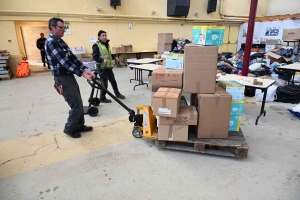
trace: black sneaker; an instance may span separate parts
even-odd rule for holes
[[[125,96],[121,94],[117,95],[116,96],[116,97],[121,99],[125,99]]]
[[[43,63],[43,66],[46,67],[46,65],[47,64]]]
[[[75,131],[72,132],[64,130],[64,133],[72,137],[73,138],[80,138],[81,136],[81,134],[79,132]]]
[[[77,132],[88,132],[93,130],[93,127],[92,126],[88,126],[84,125],[83,127],[79,128],[76,129]]]
[[[106,103],[111,103],[112,101],[108,99],[102,99],[104,100],[100,100],[101,102]]]

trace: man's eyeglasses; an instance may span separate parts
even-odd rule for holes
[[[58,26],[61,30],[65,30],[65,27],[56,25],[57,28]]]

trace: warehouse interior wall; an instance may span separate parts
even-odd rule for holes
[[[8,27],[2,33],[0,39],[0,49],[5,49],[11,52],[12,55],[19,55],[25,52],[24,42],[20,34],[18,33],[19,29],[18,23],[24,22],[29,23],[42,23],[46,24],[51,17],[60,17],[64,20],[70,22],[69,27],[71,31],[71,35],[65,35],[63,39],[68,43],[70,47],[78,46],[82,46],[86,47],[87,53],[91,53],[91,49],[92,43],[88,40],[92,37],[97,38],[97,32],[101,29],[107,31],[111,46],[119,46],[122,44],[133,44],[133,51],[152,50],[157,50],[157,33],[162,32],[172,32],[175,38],[184,37],[191,40],[192,27],[200,25],[221,25],[225,26],[225,34],[224,43],[219,51],[236,52],[236,43],[239,26],[248,15],[249,12],[250,0],[218,0],[217,11],[207,15],[207,8],[208,0],[203,0],[191,1],[189,14],[186,18],[182,17],[167,17],[167,0],[153,0],[149,1],[133,0],[121,0],[121,6],[117,6],[115,10],[110,4],[110,0],[88,0],[84,1],[78,0],[53,0],[45,6],[45,3],[37,0],[1,0],[0,5],[0,27]],[[257,16],[265,16],[268,10],[269,0],[265,0],[258,3]],[[39,35],[31,41],[35,43]],[[130,30],[129,23],[134,24]],[[157,11],[153,14],[152,15],[152,11]],[[98,6],[100,10],[96,10]]]
[[[267,16],[282,15],[289,14],[293,14],[300,13],[300,1],[298,0],[268,0],[267,11]]]

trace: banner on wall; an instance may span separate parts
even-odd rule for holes
[[[260,44],[260,42],[268,40],[277,40],[278,44],[282,44],[283,40],[282,42],[283,29],[285,29],[300,28],[300,20],[283,20],[285,21],[281,21],[261,22],[256,22],[255,25],[253,40],[253,44]],[[241,25],[240,26],[238,37],[238,43],[237,50],[241,49],[241,44],[246,42],[248,23],[245,23]]]

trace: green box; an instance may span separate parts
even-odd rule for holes
[[[244,101],[242,100],[232,100],[231,110],[230,115],[240,116],[243,115],[244,107]]]
[[[192,35],[192,40],[194,44],[206,45],[213,46],[221,46],[223,43],[225,28],[224,26],[193,26]]]
[[[232,99],[235,100],[243,100],[244,98],[244,94],[245,86],[236,81],[218,81],[219,85],[229,93],[232,95]]]
[[[237,132],[235,131],[240,131],[240,127],[241,119],[242,116],[230,116],[229,126],[228,131]]]

